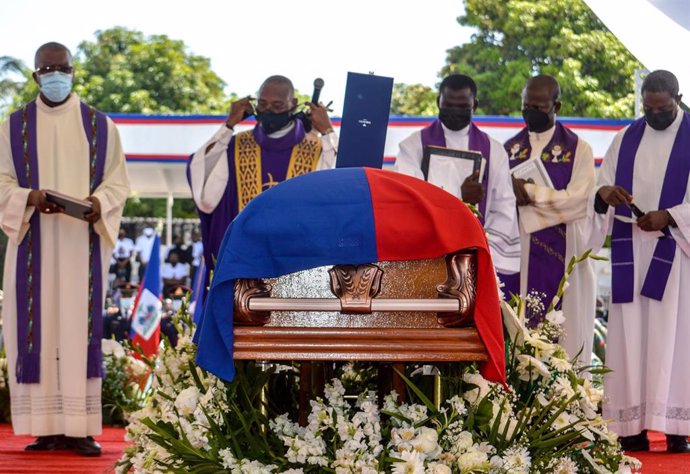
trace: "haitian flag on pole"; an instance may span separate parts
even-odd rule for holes
[[[131,329],[133,346],[140,346],[145,354],[150,357],[157,354],[160,340],[160,326],[162,303],[160,297],[161,290],[160,269],[160,238],[156,234],[153,244],[149,261],[146,267],[143,283],[140,287],[132,313]]]
[[[203,315],[194,338],[198,341],[197,364],[227,381],[234,377],[233,350],[233,309],[235,280],[239,278],[270,278],[320,266],[438,258],[455,251],[472,247],[477,249],[477,282],[475,308],[475,324],[488,353],[489,360],[481,365],[482,373],[491,381],[505,383],[505,349],[496,276],[483,227],[465,204],[454,196],[425,181],[394,172],[370,168],[342,168],[313,172],[284,181],[254,198],[228,227],[221,245],[211,287],[206,297]]]

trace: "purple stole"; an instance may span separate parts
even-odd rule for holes
[[[658,209],[667,209],[682,203],[686,193],[690,171],[690,114],[682,111],[683,117],[672,148],[664,178]],[[632,236],[632,224],[624,223],[618,220],[614,220],[612,235],[612,303],[625,303],[632,302],[634,298],[635,275]],[[676,244],[669,231],[665,228],[664,235],[657,242],[652,260],[648,269],[640,294],[656,300],[662,300],[676,252]],[[636,156],[646,125],[644,118],[640,118],[632,123],[624,134],[619,152],[615,183],[634,194],[633,185],[633,173]],[[631,217],[631,211],[626,205],[620,205],[615,208],[616,215]]]
[[[235,150],[236,134],[229,142],[227,150],[229,174],[228,185],[224,194],[214,211],[208,214],[198,211],[200,222],[200,228],[204,245],[203,249],[206,266],[207,283],[209,280],[210,272],[214,269],[218,251],[222,242],[226,229],[239,212],[239,206],[235,183],[237,182],[235,162]],[[294,120],[295,127],[286,135],[280,138],[269,138],[258,124],[252,131],[254,138],[261,148],[262,183],[276,183],[285,181],[293,148],[304,140],[306,134],[301,120]],[[187,168],[187,176],[189,181],[189,162]]]
[[[40,213],[37,209],[31,217],[27,233],[18,248],[16,271],[17,326],[18,352],[16,375],[18,383],[40,383],[41,325],[41,263],[40,244],[41,240]],[[40,190],[37,148],[37,123],[36,104],[33,100],[22,109],[15,112],[10,116],[10,138],[13,161],[19,187]],[[101,351],[103,299],[103,278],[101,267],[100,238],[94,230],[93,225],[89,223],[89,263],[88,331],[87,378],[102,377],[103,372]],[[84,129],[89,145],[89,156],[85,158],[85,166],[89,165],[90,187],[91,194],[99,186],[103,178],[108,138],[106,116],[81,102],[81,112]]]
[[[468,146],[469,150],[478,151],[481,153],[486,162],[482,184],[485,190],[485,195],[478,205],[481,216],[480,221],[484,224],[486,213],[486,202],[489,191],[489,179],[490,141],[488,135],[480,130],[474,123],[470,123],[469,127]],[[421,130],[422,147],[429,145],[442,147],[446,147],[444,132],[441,122],[437,119],[430,125]]]
[[[559,224],[530,234],[530,249],[529,253],[527,291],[535,290],[544,294],[543,301],[547,308],[557,292],[560,281],[565,271],[566,239],[566,224]],[[578,136],[557,121],[553,135],[551,139],[544,148],[540,157],[556,190],[565,189],[570,181],[578,142]],[[505,148],[509,156],[510,169],[522,163],[531,156],[531,146],[528,130],[526,126],[516,135],[505,143]],[[519,274],[517,274],[517,283],[512,282],[513,286],[517,284],[517,289],[509,289],[519,295]],[[532,321],[534,325],[540,321]]]

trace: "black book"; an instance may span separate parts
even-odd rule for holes
[[[93,206],[91,202],[87,200],[74,198],[74,197],[55,191],[47,190],[45,192],[47,201],[56,204],[62,208],[66,214],[81,220],[86,220],[84,214],[91,212]]]

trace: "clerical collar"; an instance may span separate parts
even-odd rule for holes
[[[59,114],[63,113],[69,109],[78,105],[80,100],[75,92],[71,92],[69,98],[63,103],[57,106],[52,107],[45,103],[40,95],[37,98],[36,102],[38,109],[42,112],[55,114]]]
[[[288,125],[281,129],[266,136],[272,139],[276,139],[281,138],[285,136],[293,130],[295,126],[295,120],[292,120]]]

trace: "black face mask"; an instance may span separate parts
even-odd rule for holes
[[[528,127],[529,131],[540,133],[538,132],[543,132],[550,128],[551,123],[551,119],[550,115],[540,110],[536,109],[528,108],[530,109],[523,109],[522,112],[523,118]]]
[[[293,119],[292,111],[288,111],[276,114],[270,111],[265,111],[263,112],[257,112],[255,115],[256,120],[258,121],[265,133],[269,135],[287,126]]]
[[[439,111],[439,119],[449,130],[457,131],[462,129],[469,125],[472,117],[472,110],[469,108],[454,108],[442,107]]]
[[[674,120],[673,111],[661,111],[663,112],[653,113],[649,112],[645,114],[645,119],[646,123],[654,129],[660,131],[664,130],[672,124]]]

